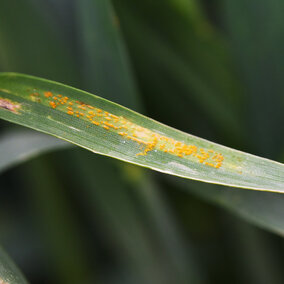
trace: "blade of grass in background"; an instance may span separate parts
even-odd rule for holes
[[[15,265],[10,259],[4,251],[0,248],[0,283],[3,284],[26,284],[28,283],[24,278],[21,273]]]
[[[283,253],[280,252],[274,244],[282,240],[274,236],[269,236],[267,232],[253,226],[236,218],[230,214],[223,214],[223,226],[227,229],[223,231],[227,236],[228,240],[233,243],[230,252],[233,256],[234,262],[234,269],[239,276],[239,283],[284,283],[284,277],[282,269],[283,265],[282,266]],[[272,239],[268,238],[272,237]]]
[[[136,88],[129,61],[120,32],[119,20],[112,7],[110,1],[94,0],[78,0],[76,8],[78,27],[82,34],[79,35],[79,42],[81,54],[84,83],[87,88],[94,90],[103,97],[121,104],[136,110],[141,109],[141,101]]]
[[[0,90],[1,102],[0,117],[12,122],[51,134],[95,152],[173,175],[208,182],[251,189],[284,192],[283,186],[284,178],[284,168],[283,164],[261,158],[234,150],[179,131],[159,123],[123,107],[101,98],[61,84],[29,76],[11,73],[3,73],[0,77]]]
[[[56,34],[49,18],[43,17],[33,6],[30,1],[22,0],[12,0],[10,1],[1,1],[0,6],[0,62],[1,68],[7,71],[22,72],[46,77],[51,79],[58,80],[68,83],[78,84],[78,74],[74,60],[70,54],[68,46],[61,40],[58,28]]]
[[[37,159],[29,162],[29,167],[24,171],[23,178],[28,191],[33,198],[29,200],[32,210],[38,213],[34,215],[34,220],[38,225],[39,229],[44,233],[45,238],[42,238],[49,252],[49,258],[53,260],[53,269],[58,283],[79,283],[81,280],[83,284],[91,281],[93,275],[90,275],[91,268],[88,265],[87,249],[84,244],[84,237],[82,232],[80,223],[74,216],[68,200],[65,196],[61,184],[57,178],[54,168],[49,166],[48,162],[44,163]],[[93,270],[91,274],[95,274]],[[29,177],[33,177],[31,180]]]
[[[171,267],[169,279],[172,277],[179,280],[180,283],[188,282],[197,283],[204,283],[205,278],[202,274],[201,271],[199,255],[193,245],[193,240],[190,238],[185,238],[182,229],[178,227],[180,224],[174,214],[174,210],[170,206],[169,202],[164,195],[164,188],[156,183],[154,179],[149,178],[150,174],[147,175],[143,172],[139,171],[138,167],[128,164],[124,164],[123,172],[125,179],[127,176],[131,177],[130,185],[134,191],[137,187],[138,198],[143,202],[145,214],[144,218],[147,222],[148,226],[154,231],[154,241],[158,242],[157,247],[162,247],[162,252],[160,253],[164,259],[165,264]],[[176,274],[173,273],[175,268]]]
[[[176,181],[178,179],[170,177],[169,180],[182,189],[191,192],[197,196],[220,206],[224,207],[242,217],[246,220],[261,227],[283,236],[284,236],[284,215],[283,210],[284,198],[283,194],[267,192],[245,191],[240,189],[228,188],[215,185],[211,185],[204,183],[200,184],[200,183],[182,180]]]
[[[250,1],[242,0],[238,1],[231,0],[227,1],[220,1],[222,4],[220,10],[223,21],[226,23],[226,28],[228,33],[227,37],[235,56],[235,64],[239,72],[238,76],[246,87],[246,111],[247,131],[251,146],[257,155],[261,155],[265,154],[270,158],[274,159],[278,158],[283,150],[284,140],[284,133],[283,129],[284,121],[284,101],[283,99],[284,87],[283,75],[284,71],[284,60],[283,53],[284,43],[283,30],[284,20],[283,16],[284,6],[284,2],[280,0],[270,1]]]
[[[47,152],[72,146],[72,144],[66,142],[56,138],[46,135],[32,131],[26,130],[12,130],[4,132],[0,136],[0,173],[16,165],[24,162],[32,158]]]

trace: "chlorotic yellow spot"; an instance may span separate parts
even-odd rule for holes
[[[41,103],[40,94],[36,92],[35,92],[31,94],[30,93],[31,100],[35,102]]]

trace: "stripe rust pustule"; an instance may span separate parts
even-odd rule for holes
[[[160,134],[132,122],[124,117],[115,115],[96,107],[60,94],[54,94],[50,91],[46,91],[41,95],[37,93],[30,94],[30,99],[36,102],[42,103],[52,108],[63,112],[77,119],[82,119],[91,123],[95,127],[100,127],[106,131],[110,131],[116,133],[121,136],[122,139],[128,139],[139,144],[143,150],[135,155],[139,156],[144,156],[154,150],[159,151],[182,158],[184,158],[195,161],[207,166],[215,168],[219,168],[222,166],[224,158],[222,154],[210,149],[205,149],[179,141],[174,139]]]

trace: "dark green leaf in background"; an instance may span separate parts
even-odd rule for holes
[[[53,29],[54,27],[52,19],[46,15],[41,15],[30,0],[10,0],[8,1],[2,1],[0,5],[0,50],[1,68],[7,71],[16,71],[45,77],[56,80],[61,80],[67,83],[71,82],[78,84],[78,73],[68,45],[61,40],[61,34]]]
[[[268,1],[248,1],[244,0],[236,1],[230,0],[228,1],[222,1],[224,8],[220,10],[227,28],[229,42],[234,53],[235,57],[235,63],[238,69],[239,77],[245,85],[247,133],[251,143],[257,154],[266,153],[267,157],[277,158],[283,150],[284,140],[284,133],[283,129],[284,121],[284,83],[283,79],[284,67],[284,60],[283,53],[284,41],[283,32],[284,20],[283,16],[284,10],[284,2],[280,0]]]

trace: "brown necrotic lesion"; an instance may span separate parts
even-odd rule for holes
[[[2,98],[0,98],[0,110],[1,108],[12,112],[18,113],[17,112],[17,111],[20,107],[21,106],[17,103],[13,102],[10,100]]]

